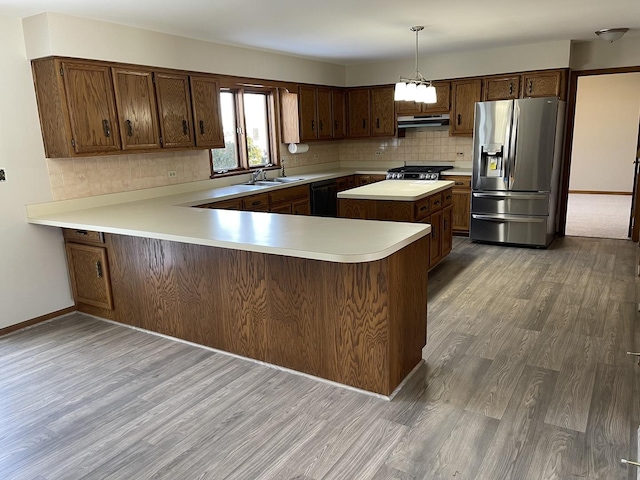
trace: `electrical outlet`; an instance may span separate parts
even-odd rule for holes
[[[462,157],[464,156],[464,152],[456,152],[456,154],[458,157]]]
[[[176,171],[168,171],[168,177],[171,178],[175,178],[176,176]]]
[[[375,153],[375,156],[380,156],[382,155],[382,151],[381,150],[377,150]]]
[[[5,182],[7,181],[6,174],[6,169],[4,168],[0,168],[0,182]]]

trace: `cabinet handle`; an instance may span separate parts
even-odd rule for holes
[[[445,200],[450,200],[451,199],[451,195],[449,195],[445,197]]]
[[[88,232],[85,230],[76,230],[75,233],[76,235],[81,236],[88,236]]]
[[[529,80],[528,88],[528,92],[531,96],[532,92],[532,80]]]
[[[334,130],[337,131],[338,129],[338,122],[336,119],[334,122]]]
[[[512,95],[513,93],[513,82],[511,82],[510,85],[509,91],[509,95]]]
[[[319,127],[320,131],[323,131],[323,122],[321,119],[319,122]]]
[[[440,204],[440,203],[439,199],[438,201],[436,201],[435,200],[434,205],[436,205],[436,206]]]
[[[461,114],[457,114],[457,125],[461,125]]]
[[[186,135],[187,135],[189,131],[188,129],[188,125],[187,120],[183,120],[182,122],[183,134]]]
[[[380,127],[380,119],[378,118],[376,118],[376,128],[379,129]]]
[[[252,201],[252,206],[257,206],[261,204],[261,201],[254,201],[253,203]]]
[[[96,265],[96,270],[97,278],[101,278],[103,277],[103,273],[102,266],[100,261],[96,261],[95,267]]]
[[[437,240],[437,227],[436,229],[432,223],[432,240]]]
[[[363,119],[362,124],[363,131],[365,128],[366,130],[366,119]]]
[[[204,126],[204,121],[202,120],[199,121],[200,134],[203,135],[204,135],[205,131]]]
[[[127,136],[131,137],[133,136],[133,132],[132,123],[130,120],[126,120],[127,132]]]
[[[421,212],[427,210],[427,206],[422,206],[420,209]]]
[[[464,182],[455,182],[454,185],[459,186],[465,185],[464,184]]]
[[[107,119],[103,119],[102,123],[105,137],[110,137],[111,133],[109,121]]]
[[[446,231],[448,227],[447,226],[447,219],[444,219],[444,230]]]
[[[311,123],[311,130],[314,131],[315,129],[315,120],[312,120]]]

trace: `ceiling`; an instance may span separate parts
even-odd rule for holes
[[[0,0],[0,15],[26,17],[45,12],[51,12],[95,19],[213,42],[274,51],[345,65],[358,63],[411,58],[414,51],[414,34],[408,29],[413,25],[424,25],[425,29],[420,35],[420,55],[560,40],[594,40],[594,30],[617,27],[631,27],[628,36],[640,35],[640,0],[537,0],[528,2],[508,0],[337,0],[109,0],[100,1],[74,0]]]

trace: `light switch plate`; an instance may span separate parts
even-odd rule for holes
[[[0,167],[0,182],[5,182],[7,181],[6,174],[6,170],[7,169]]]

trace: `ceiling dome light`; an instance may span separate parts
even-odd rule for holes
[[[629,28],[613,28],[609,29],[602,29],[595,32],[598,37],[610,43],[612,43],[618,40],[624,36],[629,30]]]
[[[420,103],[437,103],[436,89],[431,83],[425,79],[418,69],[418,38],[419,32],[423,30],[424,26],[413,26],[410,30],[416,33],[415,70],[412,77],[406,78],[401,76],[399,81],[395,85],[394,101],[412,101]]]

